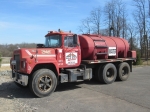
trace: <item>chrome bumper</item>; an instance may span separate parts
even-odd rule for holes
[[[14,71],[12,71],[12,77],[14,81],[24,86],[27,86],[28,82],[28,76],[23,74],[18,73]]]

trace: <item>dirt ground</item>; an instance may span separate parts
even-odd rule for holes
[[[10,66],[2,66],[1,68],[0,66],[0,71],[4,71],[11,70]]]

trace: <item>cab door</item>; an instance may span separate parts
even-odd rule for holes
[[[75,43],[75,39],[74,36],[65,36],[64,39],[64,52],[63,50],[64,54],[64,66],[67,67],[75,67],[80,65],[81,59],[81,53],[80,46]]]

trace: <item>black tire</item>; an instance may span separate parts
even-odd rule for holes
[[[57,85],[57,80],[56,76],[53,71],[52,71],[48,69],[41,69],[39,70],[38,70],[33,74],[31,79],[29,83],[29,86],[31,90],[33,93],[34,94],[38,97],[44,97],[48,96],[53,92],[54,92],[55,89]]]
[[[119,64],[118,68],[120,69],[118,69],[117,80],[122,81],[126,81],[128,78],[130,74],[130,67],[128,63],[124,62],[120,64]]]
[[[99,78],[100,82],[104,83],[105,84],[109,84],[113,83],[116,79],[117,75],[117,71],[115,65],[111,63],[109,63],[105,65],[99,70]]]
[[[102,75],[101,71],[104,65],[100,65],[96,67],[94,72],[94,76],[96,81],[100,81],[101,83],[101,77],[100,76]]]
[[[19,87],[20,88],[27,88],[28,86],[29,85],[25,86],[24,86],[14,81],[15,85]]]

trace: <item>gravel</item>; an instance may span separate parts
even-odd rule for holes
[[[7,70],[8,71],[0,71],[0,76],[10,76],[11,75],[11,71]]]
[[[5,71],[0,71],[0,106],[1,104],[0,112],[5,112],[3,111],[10,112],[36,112],[37,108],[31,107],[32,106],[28,105],[28,102],[24,103],[19,100],[19,98],[16,98],[15,95],[11,94],[13,93],[12,90],[16,91],[16,89],[18,89],[10,77],[11,75],[11,71],[7,71],[9,70]]]

